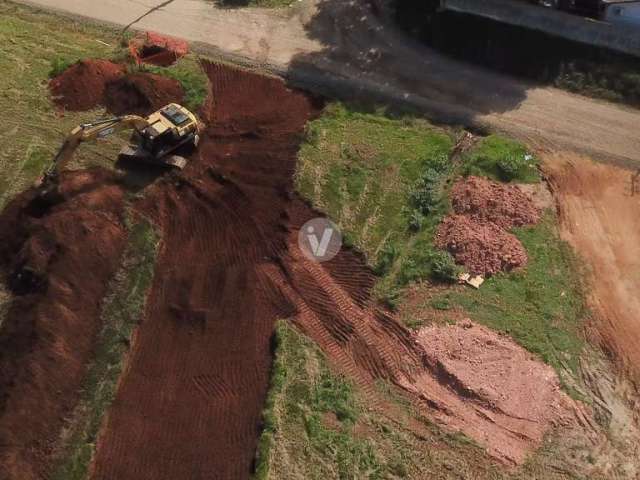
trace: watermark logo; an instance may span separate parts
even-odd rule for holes
[[[342,247],[342,235],[337,226],[332,222],[325,218],[314,218],[303,225],[299,232],[298,239],[299,247],[306,257],[314,261],[321,262],[325,262],[330,260],[336,256]]]

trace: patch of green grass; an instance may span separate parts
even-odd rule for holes
[[[369,441],[358,437],[355,433],[355,425],[365,409],[356,395],[353,385],[345,378],[332,372],[329,368],[323,355],[312,343],[289,326],[283,320],[276,328],[277,349],[272,374],[271,388],[264,414],[264,429],[259,444],[255,479],[281,478],[280,470],[287,467],[281,463],[285,458],[281,453],[286,449],[286,461],[295,460],[297,467],[305,470],[299,478],[383,478],[382,473],[386,468]],[[292,449],[291,441],[298,445]],[[326,418],[335,418],[332,423]]]
[[[507,333],[528,350],[537,354],[560,373],[561,378],[568,373],[577,376],[578,360],[585,344],[582,328],[586,311],[578,276],[575,272],[575,259],[570,247],[559,238],[556,227],[556,217],[548,211],[538,225],[516,229],[515,233],[526,249],[529,257],[528,265],[522,270],[506,274],[500,274],[488,279],[479,290],[469,289],[444,293],[432,300],[432,305],[460,305],[475,320],[499,331]]]
[[[95,450],[96,440],[104,415],[115,397],[117,383],[124,366],[131,336],[143,314],[147,294],[153,279],[158,242],[157,236],[151,224],[144,220],[134,222],[130,229],[128,249],[125,253],[123,263],[110,288],[110,294],[106,297],[102,310],[103,327],[98,340],[94,359],[88,370],[87,376],[83,386],[82,397],[69,430],[65,436],[63,455],[53,477],[54,480],[82,480],[86,478],[89,466]]]
[[[379,114],[357,112],[338,102],[327,107],[323,115],[308,126],[306,138],[300,150],[296,181],[297,189],[312,202],[315,207],[324,211],[340,226],[348,243],[365,253],[369,263],[374,266],[381,277],[393,277],[387,284],[405,284],[413,280],[425,278],[431,274],[431,262],[436,254],[432,246],[431,237],[440,217],[447,209],[444,192],[446,179],[450,168],[449,155],[453,147],[453,141],[446,131],[434,127],[423,120],[412,118],[395,119]],[[382,296],[391,297],[390,289],[380,286],[380,291],[388,291]]]
[[[194,112],[204,103],[208,93],[208,80],[197,58],[191,55],[187,55],[176,62],[175,64],[168,67],[144,66],[142,68],[157,74],[163,75],[176,80],[182,85],[185,93],[185,107]]]
[[[51,64],[51,69],[49,73],[49,77],[52,78],[56,77],[68,69],[68,68],[79,60],[79,58],[70,58],[62,56],[57,56],[52,59]]]
[[[529,152],[524,145],[516,141],[497,135],[490,135],[480,141],[478,145],[466,155],[461,173],[465,175],[471,175],[486,176],[493,179],[506,182],[535,183],[541,181],[538,169],[538,159]]]

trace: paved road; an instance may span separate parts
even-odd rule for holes
[[[86,0],[17,0],[27,3],[121,25],[134,23],[133,28],[153,30],[182,37],[206,46],[223,55],[270,67],[305,85],[347,96],[358,94],[379,100],[407,103],[442,121],[487,127],[515,136],[544,152],[568,150],[629,166],[640,165],[640,136],[636,133],[640,120],[640,111],[582,97],[551,88],[542,88],[449,59],[426,47],[412,43],[399,33],[381,23],[370,11],[365,0],[303,0],[282,11],[259,9],[221,9],[204,0],[103,0],[97,3]]]

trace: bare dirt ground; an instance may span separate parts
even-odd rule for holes
[[[96,336],[100,327],[100,303],[106,292],[108,282],[117,269],[127,239],[122,212],[123,192],[108,172],[97,171],[65,173],[62,178],[64,202],[47,211],[32,208],[35,193],[32,189],[19,196],[8,205],[0,218],[0,266],[9,277],[14,295],[0,337],[0,480],[45,478],[49,460],[65,419],[75,407],[87,364],[91,360]]]
[[[304,0],[285,10],[247,9],[222,9],[202,0],[175,0],[171,2],[140,2],[136,0],[108,0],[98,3],[79,0],[26,0],[22,2],[122,25],[133,23],[133,28],[153,30],[200,43],[196,48],[216,55],[265,67],[285,74],[306,87],[349,97],[360,95],[368,100],[408,104],[442,121],[483,126],[503,131],[539,148],[549,150],[566,149],[621,163],[637,163],[640,159],[640,138],[636,135],[635,126],[640,124],[640,111],[590,99],[551,88],[543,88],[449,59],[433,50],[413,42],[378,18],[371,10],[371,2],[364,0]]]
[[[634,373],[635,379],[640,379],[640,276],[640,257],[638,250],[640,243],[640,194],[631,195],[631,177],[634,171],[594,162],[587,158],[568,153],[549,154],[545,159],[545,168],[549,174],[559,211],[563,236],[586,262],[590,269],[587,281],[589,286],[589,301],[597,316],[596,327],[606,347],[618,356],[626,368]]]

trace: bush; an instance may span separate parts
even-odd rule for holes
[[[435,281],[450,282],[456,282],[460,271],[453,258],[448,252],[439,250],[433,253],[431,260],[431,276]]]
[[[378,259],[374,270],[377,275],[382,276],[390,271],[398,255],[398,251],[395,245],[387,241],[383,247],[378,255]]]
[[[441,203],[442,197],[442,185],[443,174],[432,168],[428,168],[410,191],[409,197],[409,201],[412,206],[424,215],[428,215],[438,209]]]
[[[49,77],[52,78],[56,77],[62,73],[75,63],[75,60],[71,60],[64,57],[58,56],[53,58],[51,62],[51,66],[49,74]]]

